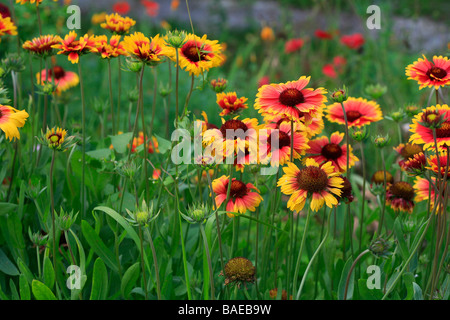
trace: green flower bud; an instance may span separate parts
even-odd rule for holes
[[[372,140],[374,144],[377,148],[383,148],[389,144],[390,140],[390,139],[389,135],[384,136],[378,135],[377,136],[372,138]]]
[[[379,236],[370,244],[369,249],[371,253],[378,257],[385,258],[390,255],[393,254],[388,250],[391,248],[391,244],[380,236]]]
[[[185,31],[181,31],[175,30],[173,31],[171,31],[167,32],[167,39],[165,40],[167,45],[172,47],[175,48],[180,48],[185,44],[187,35]]]
[[[210,84],[212,89],[217,93],[221,93],[226,90],[228,83],[227,79],[219,78],[217,79],[215,79],[211,80]]]
[[[377,84],[373,85],[371,85],[367,86],[365,90],[368,95],[373,99],[375,100],[380,98],[382,96],[387,92],[387,87],[383,85]]]

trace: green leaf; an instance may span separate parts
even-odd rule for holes
[[[4,215],[9,213],[10,212],[14,210],[19,206],[17,205],[12,203],[4,202],[0,202],[0,215]]]
[[[129,145],[132,138],[133,134],[132,132],[126,132],[128,133],[124,133],[117,135],[113,136],[109,136],[114,149],[119,153],[125,153],[127,149],[128,144]]]
[[[338,299],[340,300],[344,300],[345,287],[347,278],[352,264],[354,260],[350,257],[347,261],[342,272],[338,288]],[[348,289],[346,298],[347,300],[351,300],[353,295],[354,283],[354,274],[352,271],[352,274],[349,280]]]
[[[52,290],[55,282],[55,274],[53,266],[51,261],[49,257],[47,256],[45,256],[43,264],[43,276],[44,284]]]
[[[403,280],[407,291],[407,295],[405,298],[405,300],[412,300],[414,296],[414,285],[413,287],[414,280],[414,276],[411,272],[407,272],[402,275]]]
[[[113,252],[109,249],[107,247],[101,239],[96,233],[94,229],[91,227],[87,221],[83,220],[81,226],[83,234],[89,244],[94,251],[113,271],[118,272],[118,267],[116,264]]]
[[[424,299],[423,296],[422,290],[418,284],[414,282],[411,284],[413,284],[414,294],[414,300],[422,300]]]
[[[108,275],[106,267],[103,261],[99,258],[97,258],[94,264],[92,287],[90,298],[90,300],[105,300],[107,296],[108,284]]]
[[[121,291],[124,298],[127,299],[131,291],[134,287],[139,277],[140,273],[140,263],[138,262],[134,264],[124,273],[121,283]]]
[[[100,206],[95,208],[94,207],[94,211],[99,210],[97,211],[102,211],[110,216],[115,220],[124,228],[127,233],[128,236],[135,242],[136,246],[140,253],[140,239],[139,237],[135,231],[125,219],[123,216],[119,215],[116,211],[112,209],[107,207]],[[147,270],[151,273],[149,266],[148,257],[144,253],[144,259],[146,267],[147,265]]]
[[[158,143],[158,147],[159,151],[161,154],[165,154],[168,150],[170,150],[172,145],[171,141],[165,139],[155,134],[154,135],[157,139]]]
[[[29,284],[32,284],[32,282],[34,278],[33,274],[31,272],[24,262],[19,258],[17,260],[17,265],[22,275],[23,274],[25,276]]]
[[[19,284],[20,294],[21,300],[31,300],[31,294],[29,285],[25,276],[24,275],[20,275],[19,280]]]
[[[3,251],[4,250],[0,249],[0,271],[1,271],[6,274],[12,276],[16,276],[20,274],[18,269],[16,267],[9,259]]]
[[[379,289],[373,288],[375,289],[369,289],[367,283],[367,279],[359,279],[358,281],[358,285],[359,293],[361,300],[380,300],[383,296],[383,292]]]
[[[111,149],[107,148],[103,148],[105,149],[100,149],[87,152],[85,153],[89,156],[95,159],[100,160],[107,158],[109,158],[111,155]]]
[[[404,234],[402,228],[400,217],[397,217],[394,223],[394,231],[400,251],[401,256],[404,260],[408,259],[409,255],[408,247],[404,238]]]
[[[55,296],[52,292],[46,285],[41,282],[37,280],[33,280],[32,283],[32,290],[33,294],[37,300],[57,300]]]

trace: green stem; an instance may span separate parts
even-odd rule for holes
[[[145,229],[145,230],[147,234],[150,246],[152,253],[155,271],[156,276],[157,292],[158,300],[162,300],[160,285],[159,269],[158,265],[156,252],[152,238],[149,228],[149,227]]]
[[[214,300],[215,300],[214,278],[214,276],[211,261],[210,253],[206,235],[203,224],[200,224],[200,230],[204,241],[204,245],[206,252],[207,259],[209,271],[210,280],[211,292],[211,299]]]
[[[347,294],[350,280],[353,270],[355,267],[358,261],[366,254],[370,252],[369,248],[368,250],[367,248],[366,250],[360,253],[360,254],[355,260],[351,266],[351,267],[347,276],[345,286],[344,295],[343,299],[346,300],[347,298]]]
[[[55,210],[54,195],[53,178],[54,166],[56,155],[56,150],[53,150],[52,155],[49,178],[50,188],[51,213],[52,215],[52,236],[53,246],[52,244],[53,250],[53,263],[54,267],[55,279],[57,279],[57,274],[56,253],[56,235]]]
[[[330,224],[331,218],[332,217],[328,217],[328,224],[326,233],[323,239],[317,248],[310,261],[309,262],[304,274],[298,291],[297,290],[296,300],[300,300],[299,299],[301,295],[304,284],[308,273],[316,257],[320,251],[322,247],[326,241],[328,237],[331,223]]]
[[[85,205],[85,164],[86,142],[86,132],[85,113],[86,109],[85,104],[84,89],[82,73],[81,64],[81,58],[78,64],[78,69],[80,84],[81,95],[82,109],[82,164],[81,187],[81,200],[82,218],[84,218],[86,210]]]
[[[111,66],[111,61],[112,60],[108,59],[108,68],[109,88],[109,96],[111,112],[112,131],[112,135],[114,135],[118,132],[116,132],[115,121],[114,107],[113,98],[112,81]]]
[[[306,220],[305,227],[302,238],[299,252],[298,256],[295,270],[294,275],[293,285],[294,291],[296,287],[297,289],[297,280],[299,272],[302,254],[304,249],[304,246],[308,229],[311,216],[311,210],[309,206],[308,209],[307,216]]]
[[[141,263],[141,267],[144,284],[142,285],[144,286],[145,300],[148,300],[148,291],[147,287],[148,287],[145,270],[144,257],[145,252],[144,249],[143,242],[142,229],[140,223],[138,227],[139,229],[140,248],[141,254],[140,253]]]

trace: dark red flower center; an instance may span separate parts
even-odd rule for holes
[[[305,190],[309,192],[322,192],[327,188],[328,184],[328,179],[327,175],[324,170],[318,167],[312,166],[301,169],[297,176],[297,181],[300,189]]]
[[[49,76],[53,76],[54,74],[54,78],[57,80],[63,78],[65,75],[65,71],[62,67],[58,66],[56,66],[49,70]]]
[[[427,75],[431,80],[438,79],[442,79],[446,77],[447,73],[444,69],[434,66],[429,70],[427,71]]]
[[[291,137],[286,133],[282,131],[278,131],[278,133],[273,133],[269,136],[268,141],[269,145],[271,142],[272,136],[273,134],[275,138],[276,136],[277,134],[279,143],[278,148],[281,149],[286,146],[290,146],[291,142]]]
[[[333,143],[329,143],[323,147],[321,152],[322,156],[323,156],[328,159],[335,160],[342,156],[342,148],[337,144]]]
[[[237,180],[233,180],[231,184],[230,191],[230,197],[232,197],[234,199],[238,198],[242,198],[247,195],[247,186],[241,181]],[[228,189],[228,184],[226,185],[227,189]]]
[[[295,88],[288,88],[281,92],[279,98],[279,102],[285,106],[294,107],[301,103],[305,103],[305,99],[303,93],[299,90]]]
[[[401,198],[407,200],[413,200],[414,196],[414,189],[409,183],[402,181],[394,183],[391,187],[390,192],[396,197]]]
[[[197,62],[201,60],[206,60],[206,53],[204,52],[194,44],[190,45],[188,45],[183,48],[182,51],[183,55],[191,61],[193,62]]]
[[[446,121],[439,127],[441,128],[436,129],[436,137],[439,138],[446,138],[450,137],[450,121]]]
[[[352,122],[360,118],[363,115],[358,111],[354,110],[346,111],[347,117],[348,122]]]
[[[228,120],[221,126],[220,130],[224,138],[228,137],[227,136],[227,130],[233,130],[235,131],[240,129],[244,131],[244,133],[246,132],[248,128],[246,124],[240,120],[236,119],[232,119]]]
[[[6,5],[0,3],[0,17],[1,15],[4,19],[10,17],[11,15],[9,9]]]

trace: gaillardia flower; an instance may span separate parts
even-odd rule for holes
[[[416,154],[412,157],[406,160],[404,160],[400,161],[400,165],[402,169],[403,170],[411,176],[414,176],[422,174],[425,171],[426,167],[426,158],[423,152],[419,152],[421,153]]]
[[[20,139],[20,134],[18,129],[24,126],[25,122],[29,116],[27,112],[23,110],[21,111],[15,109],[9,106],[5,106],[0,104],[0,129],[5,133],[5,137],[11,141],[15,138]]]
[[[406,74],[408,77],[408,79],[416,80],[420,86],[419,89],[427,87],[434,87],[436,90],[440,87],[446,86],[450,84],[450,62],[447,57],[438,56],[434,56],[432,62],[427,60],[427,59],[423,54],[423,58],[424,59],[420,58],[412,64],[406,67]]]
[[[59,54],[63,54],[68,56],[68,60],[74,64],[79,62],[79,57],[82,55],[92,51],[95,47],[95,42],[94,37],[87,34],[83,36],[76,40],[78,34],[74,31],[72,31],[67,35],[57,44],[56,44],[51,47],[61,50],[56,53]]]
[[[287,117],[289,120],[298,121],[307,113],[313,116],[317,114],[319,108],[327,101],[326,95],[326,90],[322,88],[315,89],[309,88],[305,88],[308,84],[310,80],[310,77],[301,76],[298,80],[285,83],[264,85],[258,89],[257,97],[255,103],[255,109],[265,117],[268,115],[270,116],[281,115]]]
[[[163,38],[160,38],[159,33],[154,37],[150,39],[146,37],[143,33],[139,32],[135,32],[134,34],[124,37],[123,46],[126,51],[134,58],[138,60],[148,64],[153,65],[160,63],[164,58],[170,54],[170,49],[166,46]]]
[[[417,176],[413,187],[415,191],[416,195],[414,201],[419,202],[429,200],[431,205],[431,209],[435,207],[435,203],[438,202],[439,204],[436,210],[436,214],[439,213],[442,206],[441,202],[443,199],[443,194],[438,198],[434,189],[430,184],[430,183],[427,179]],[[435,186],[437,179],[431,176],[431,181]]]
[[[51,149],[61,150],[65,140],[66,134],[67,136],[67,131],[62,129],[58,127],[58,128],[47,129],[47,131],[45,135],[47,146]]]
[[[73,72],[64,70],[61,66],[55,66],[49,70],[48,75],[45,69],[36,75],[37,77],[37,81],[40,85],[44,85],[47,83],[53,83],[56,87],[55,93],[60,94],[69,89],[78,85],[79,83],[79,78],[77,74]]]
[[[116,57],[120,55],[128,55],[124,48],[122,42],[120,42],[121,36],[119,35],[114,35],[108,40],[107,36],[101,35],[94,38],[95,42],[95,49],[93,49],[93,52],[97,52],[104,59],[110,59]]]
[[[379,105],[374,101],[369,101],[365,99],[361,98],[356,98],[350,97],[344,102],[343,102],[346,114],[349,127],[361,127],[371,123],[376,122],[382,119],[382,112]],[[345,124],[344,113],[341,103],[335,103],[326,107],[327,119],[331,122]]]
[[[241,283],[251,283],[255,281],[255,277],[256,269],[251,261],[246,258],[241,257],[237,257],[229,260],[224,267],[225,285],[232,283],[236,283],[239,288]]]
[[[404,162],[408,160],[413,158],[416,154],[423,152],[422,146],[415,144],[408,143],[404,144],[402,143],[398,145],[399,146],[392,148],[403,158],[399,162],[400,167],[403,167]]]
[[[317,138],[308,142],[309,148],[308,153],[312,155],[307,157],[313,159],[320,164],[326,162],[331,161],[336,170],[341,173],[347,171],[346,165],[347,153],[347,144],[340,145],[344,137],[344,133],[334,132],[329,138],[325,136]],[[360,160],[352,153],[352,147],[350,146],[349,163],[350,168],[354,166],[355,162]]]
[[[31,53],[36,55],[40,57],[45,57],[53,55],[54,50],[52,46],[53,46],[61,42],[63,40],[59,36],[51,35],[44,35],[27,41],[23,44],[23,48]]]
[[[435,177],[438,177],[445,178],[446,175],[448,180],[450,177],[450,168],[447,168],[448,156],[448,155],[447,151],[442,151],[440,152],[439,153],[439,162],[438,159],[438,155],[434,154],[429,156],[427,160],[428,164],[426,168],[430,170]]]
[[[230,114],[232,114],[244,109],[247,109],[248,107],[246,103],[248,99],[244,97],[238,98],[236,94],[236,92],[229,92],[227,93],[217,93],[217,98],[216,102],[223,111],[220,114],[220,116],[224,116]]]
[[[267,138],[266,145],[267,151],[267,156],[271,158],[271,162],[272,161],[280,165],[283,165],[290,160],[291,150],[291,122],[282,122],[275,128],[264,127],[267,131]],[[293,159],[299,159],[301,155],[304,155],[306,150],[309,149],[308,140],[305,133],[297,130],[298,124],[294,122],[293,141]],[[278,138],[278,147],[276,150],[272,145],[272,138]],[[260,149],[265,146],[260,145]]]
[[[116,34],[123,35],[129,33],[130,29],[136,24],[136,21],[128,17],[123,17],[118,14],[119,13],[113,13],[115,14],[106,15],[105,20],[105,22],[101,24],[101,27],[110,31]]]
[[[450,145],[450,109],[447,104],[441,105],[431,106],[425,109],[413,118],[410,130],[413,133],[410,138],[409,141],[415,144],[424,144],[424,149],[429,149],[430,147],[434,147],[434,141],[433,130],[436,130],[436,141],[438,146],[441,146],[445,144]]]
[[[298,212],[303,209],[307,199],[311,198],[310,206],[313,211],[317,211],[322,208],[324,204],[331,208],[338,204],[338,199],[342,194],[342,188],[344,184],[344,180],[339,177],[339,173],[335,171],[331,161],[324,164],[320,165],[313,159],[306,159],[306,167],[300,169],[294,164],[290,162],[287,163],[288,166],[283,168],[285,174],[279,180],[277,186],[281,186],[281,192],[287,195],[291,195],[287,205],[290,210]]]
[[[231,218],[236,215],[243,214],[248,210],[255,211],[259,204],[263,200],[259,193],[259,191],[253,184],[249,183],[246,184],[239,180],[233,178],[231,184],[229,198],[226,207],[227,215]],[[225,175],[215,179],[212,183],[213,190],[215,194],[215,200],[217,207],[220,207],[227,197],[229,178]]]
[[[178,50],[179,60],[179,67],[194,75],[196,76],[209,70],[212,68],[220,66],[223,62],[224,58],[222,54],[222,47],[217,40],[208,40],[206,34],[201,38],[193,34],[187,34],[184,40],[185,42],[181,48],[177,49],[172,47],[170,57],[173,61],[176,61],[176,50]]]
[[[17,28],[13,22],[12,21],[10,17],[4,17],[0,15],[0,37],[1,37],[4,35],[17,35]],[[1,42],[1,38],[0,39]]]
[[[400,181],[388,186],[386,194],[386,205],[390,206],[394,211],[398,211],[412,213],[414,206],[413,200],[415,195],[414,189],[408,182]]]

